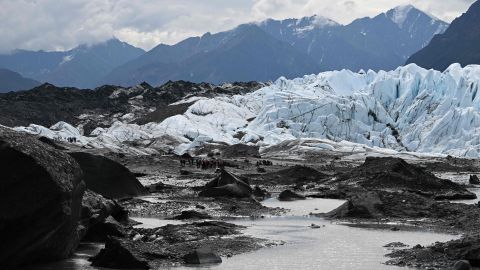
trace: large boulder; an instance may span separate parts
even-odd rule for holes
[[[120,198],[133,197],[147,194],[148,192],[136,178],[133,173],[128,170],[125,166],[103,156],[95,155],[83,152],[75,152],[70,154],[79,164],[84,173],[84,178],[87,188],[106,197],[116,199]]]
[[[473,185],[480,185],[480,180],[477,175],[470,175],[469,179],[469,183]]]
[[[106,198],[88,189],[83,196],[82,204],[81,225],[86,229],[86,234],[82,240],[84,241],[101,242],[105,242],[108,236],[116,236],[120,237],[126,235],[125,227],[123,226],[129,224],[128,211],[126,210],[115,201]]]
[[[112,236],[119,237],[124,237],[128,235],[128,228],[123,225],[116,220],[111,216],[109,216],[104,220],[100,223],[96,224],[88,229],[86,236],[81,241],[96,242],[103,242],[107,241],[108,237]]]
[[[0,127],[0,170],[2,174],[0,181],[0,264],[2,269],[14,268],[18,265],[57,260],[68,257],[77,247],[81,233],[79,222],[82,198],[85,188],[80,167],[76,161],[68,155],[54,148],[39,141],[35,137]]]
[[[208,197],[224,197],[247,198],[252,197],[253,191],[252,187],[247,183],[242,180],[236,176],[224,170],[223,169],[219,175],[216,178],[210,182],[206,184],[204,190],[199,193],[199,196]]]
[[[349,199],[349,200],[339,207],[326,214],[327,217],[342,219],[343,218],[372,218],[383,215],[379,213],[384,204],[378,193],[374,192],[363,192],[365,193],[356,194]]]
[[[88,227],[104,220],[109,216],[114,217],[118,221],[122,223],[129,223],[128,211],[125,209],[114,200],[108,199],[90,190],[86,190],[82,199],[82,216],[81,214],[82,223],[89,225]]]
[[[111,237],[106,241],[105,248],[101,250],[98,254],[91,259],[93,266],[97,266],[118,269],[149,269],[151,268],[149,264],[150,258],[144,255],[145,250],[150,250],[150,254],[153,256],[155,248],[153,245],[139,241],[133,241],[126,239]]]

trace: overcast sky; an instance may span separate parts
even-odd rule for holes
[[[398,5],[411,4],[448,22],[467,10],[475,0],[0,0],[0,52],[6,52],[17,48],[35,50],[62,50],[71,48],[84,43],[91,44],[103,41],[114,36],[131,44],[148,50],[160,43],[173,44],[189,36],[197,36],[207,32],[213,33],[230,29],[242,23],[262,20],[266,18],[274,18],[278,19],[309,16],[315,14],[330,18],[344,25],[359,17],[374,16]]]

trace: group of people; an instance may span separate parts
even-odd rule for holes
[[[191,157],[181,156],[180,159],[180,163],[181,167],[184,167],[188,165],[191,166],[195,165],[197,167],[196,168],[205,170],[208,169],[215,169],[219,168],[220,169],[224,169],[226,164],[223,160],[217,159],[196,158]]]
[[[197,159],[196,162],[196,167],[204,170],[208,169],[212,169],[216,168],[223,169],[225,168],[225,163],[223,160],[217,159]]]
[[[187,163],[190,165],[193,165],[194,163],[194,159],[191,157],[187,158],[183,157],[180,158],[180,163],[182,167],[184,167],[188,164]]]
[[[68,137],[67,140],[69,143],[76,143],[77,141],[76,137]]]
[[[256,166],[271,166],[274,164],[271,161],[267,160],[259,160],[256,162]]]
[[[75,137],[65,137],[57,136],[59,137],[54,137],[53,140],[57,142],[58,142],[66,141],[70,143],[75,143],[77,142],[77,138]]]

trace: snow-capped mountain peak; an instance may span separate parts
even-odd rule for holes
[[[340,26],[340,24],[333,20],[329,18],[323,16],[317,15],[308,16],[297,19],[298,18],[293,18],[281,20],[269,19],[256,23],[262,28],[278,28],[282,35],[302,35],[314,30],[323,28]]]
[[[422,15],[429,17],[432,21],[432,25],[433,24],[437,22],[443,22],[435,16],[431,14],[421,10],[410,4],[406,5],[401,5],[394,8],[386,12],[385,15],[393,22],[399,26],[399,28],[404,28],[405,24],[408,20],[410,16],[414,16],[418,17]]]
[[[305,17],[297,21],[297,25],[300,24],[302,23],[300,22],[305,22],[310,25],[317,28],[321,28],[331,26],[339,26],[340,24],[326,17],[318,15],[314,15],[310,17]]]
[[[402,29],[403,25],[407,18],[409,13],[414,9],[415,9],[415,7],[411,5],[400,5],[402,6],[398,6],[387,13],[387,16]]]
[[[300,19],[296,19],[294,23],[290,23],[289,26],[293,31],[295,35],[301,35],[306,33],[307,32],[317,29],[322,29],[328,27],[332,27],[339,26],[340,24],[328,18],[322,16],[316,15],[314,15],[310,17],[304,17]]]

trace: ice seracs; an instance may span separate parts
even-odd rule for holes
[[[480,144],[476,135],[480,124],[478,116],[479,100],[476,94],[480,80],[480,68],[476,66],[461,67],[454,65],[443,73],[431,70],[426,70],[414,65],[408,65],[389,72],[382,71],[377,73],[371,71],[360,73],[345,71],[326,72],[292,80],[281,78],[272,85],[243,96],[219,97],[210,100],[195,103],[184,116],[167,119],[161,125],[168,123],[168,133],[181,134],[194,140],[199,136],[208,136],[214,141],[230,143],[253,143],[269,146],[300,138],[311,138],[326,139],[337,142],[348,141],[363,144],[370,147],[390,148],[399,151],[413,151],[428,153],[439,153],[463,156],[478,156]]]
[[[83,137],[78,129],[69,124],[65,122],[59,122],[49,128],[44,127],[40,125],[32,124],[27,127],[18,127],[14,128],[14,130],[28,133],[46,137],[52,139],[62,141],[67,141],[68,138],[73,138],[73,137],[77,138],[79,144],[86,144],[88,141]]]
[[[151,145],[158,147],[163,143],[180,153],[207,143],[220,143],[233,144],[240,143],[260,145],[264,149],[282,144],[287,141],[311,140],[317,143],[308,143],[308,149],[338,149],[341,144],[351,143],[373,149],[388,149],[399,152],[418,152],[473,157],[480,157],[480,99],[478,92],[480,81],[480,66],[468,66],[463,68],[457,64],[453,65],[444,72],[424,69],[412,64],[387,72],[362,71],[357,73],[345,70],[320,73],[291,80],[280,78],[273,84],[244,95],[218,96],[214,98],[190,99],[193,103],[184,114],[173,116],[160,123],[149,123],[144,126],[117,121],[108,129],[96,129],[89,138],[85,137],[81,140],[91,146],[124,149],[127,142],[135,142],[142,147],[141,153],[151,151]],[[76,133],[75,128],[64,124],[58,124],[49,129],[33,125],[16,129],[48,136]]]

